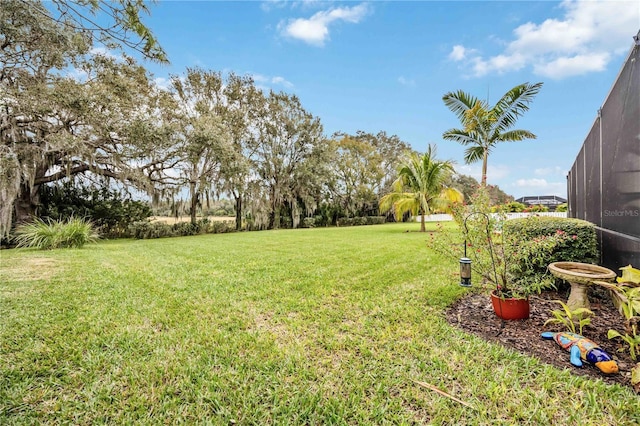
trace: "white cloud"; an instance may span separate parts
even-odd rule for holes
[[[544,187],[548,186],[548,182],[544,179],[534,178],[530,178],[532,179],[518,179],[515,184],[518,187],[529,187],[533,188]]]
[[[274,9],[279,9],[283,8],[287,6],[287,0],[266,0],[261,3],[261,9],[266,12],[268,12]]]
[[[488,60],[484,60],[478,56],[473,59],[473,68],[477,75],[484,75],[495,69],[500,74],[511,71],[517,71],[523,68],[526,64],[526,58],[522,55],[517,53],[510,55],[505,55],[501,54],[490,58]]]
[[[369,9],[366,3],[362,3],[356,6],[350,7],[335,8],[324,11],[316,12],[310,19],[301,18],[293,19],[286,22],[282,21],[278,24],[278,28],[281,32],[285,36],[301,40],[311,45],[322,46],[329,37],[329,26],[337,22],[342,21],[352,23],[359,23],[362,18],[368,13]]]
[[[566,176],[567,172],[566,170],[559,166],[554,167],[538,168],[534,170],[534,174],[537,176]]]
[[[581,0],[564,0],[559,7],[564,10],[563,17],[545,20],[541,23],[526,22],[513,30],[513,39],[504,46],[502,52],[496,55],[486,57],[462,45],[455,45],[448,57],[455,61],[468,60],[474,76],[481,76],[491,73],[502,73],[519,70],[525,67],[531,67],[534,73],[541,76],[557,79],[604,70],[614,56],[628,51],[632,41],[632,37],[637,33],[640,20],[640,9],[635,1]]]
[[[571,57],[560,57],[550,62],[538,64],[534,65],[534,72],[539,75],[546,76],[558,79],[574,75],[579,75],[584,73],[601,71],[605,70],[607,65],[610,60],[611,56],[608,52],[600,52],[592,54],[578,55]]]
[[[282,9],[286,7],[307,9],[312,8],[318,8],[318,6],[326,6],[326,0],[301,0],[297,1],[287,0],[263,0],[261,4],[261,9],[266,12],[276,9]]]
[[[257,87],[263,90],[268,90],[274,86],[281,86],[285,88],[293,88],[294,84],[284,78],[285,77],[277,76],[271,77],[260,74],[252,74],[251,76],[255,82]]]
[[[309,8],[316,8],[325,7],[328,1],[324,0],[301,0],[299,1],[294,1],[292,7]]]
[[[449,59],[450,59],[454,61],[461,61],[468,57],[468,55],[473,54],[477,51],[474,49],[468,49],[461,45],[456,45],[454,46],[453,46],[452,50],[449,55]]]
[[[104,56],[104,57],[116,60],[122,59],[122,56],[120,55],[115,54],[114,52],[110,50],[105,47],[93,47],[89,52],[93,55],[97,55]]]
[[[566,193],[567,186],[566,182],[550,182],[545,179],[532,178],[530,179],[518,179],[512,186],[516,188],[518,192],[528,196],[541,195],[557,195],[566,198],[567,194]]]
[[[157,87],[162,90],[168,91],[171,87],[171,80],[163,77],[158,77],[153,80],[156,87]]]
[[[87,72],[81,69],[77,68],[72,68],[67,74],[68,77],[78,82],[86,82],[88,76]]]
[[[402,85],[406,86],[413,87],[416,85],[415,80],[411,79],[408,79],[403,76],[401,76],[398,78],[398,82]]]
[[[496,181],[504,178],[508,176],[511,171],[509,167],[505,165],[494,165],[488,164],[487,171],[487,179],[488,183],[493,183],[494,185]],[[480,182],[482,177],[481,165],[465,165],[460,166],[456,167],[456,171],[461,174],[471,176]]]
[[[287,88],[291,88],[294,86],[293,84],[282,77],[278,76],[271,78],[271,83],[275,85],[281,85]]]

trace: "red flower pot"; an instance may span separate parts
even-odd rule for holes
[[[491,294],[491,300],[494,311],[498,317],[507,320],[529,319],[530,311],[529,299],[509,298],[501,298],[495,294],[495,290]]]

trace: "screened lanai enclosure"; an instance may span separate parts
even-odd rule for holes
[[[601,264],[615,270],[620,267],[630,264],[640,269],[640,72],[640,30],[634,38],[634,44],[616,80],[602,106],[598,111],[595,121],[568,175],[568,196],[569,216],[586,220],[596,224],[597,228],[601,254]]]

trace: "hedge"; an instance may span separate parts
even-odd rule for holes
[[[341,218],[337,219],[337,226],[353,226],[370,225],[383,224],[387,221],[385,216],[367,216],[365,217]]]
[[[160,222],[153,223],[146,221],[141,221],[133,223],[129,228],[129,232],[132,237],[138,239],[150,239],[171,237],[197,235],[202,234],[235,232],[235,224],[231,221],[210,221],[207,219],[202,219],[193,224],[186,222],[177,223],[172,225]]]
[[[508,220],[503,224],[503,233],[515,235],[522,240],[532,240],[537,237],[554,235],[559,232],[564,233],[570,236],[566,243],[559,246],[550,256],[549,263],[560,261],[569,261],[596,264],[599,260],[599,256],[595,224],[579,219],[531,216],[527,218]]]

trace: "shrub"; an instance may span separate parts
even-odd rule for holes
[[[74,217],[83,217],[89,219],[104,237],[126,237],[128,228],[131,223],[143,220],[151,215],[151,209],[147,202],[133,200],[120,192],[108,187],[99,187],[80,185],[74,185],[72,181],[58,186],[50,186],[44,185],[40,187],[40,198],[41,204],[38,216],[56,221],[64,220]]]
[[[527,207],[522,210],[524,212],[548,212],[549,210],[550,209],[546,206],[540,205],[533,205],[528,207]]]
[[[302,221],[302,227],[305,228],[314,228],[316,225],[316,218],[314,217],[304,217]]]
[[[525,296],[554,285],[556,279],[546,271],[548,264],[557,260],[594,261],[598,259],[594,225],[587,222],[574,219],[532,217],[523,219],[507,220],[503,211],[489,215],[490,200],[485,190],[478,190],[471,199],[470,205],[454,205],[452,210],[454,219],[462,233],[467,245],[467,255],[472,261],[472,269],[481,276],[483,281],[494,284],[502,294]],[[440,252],[456,257],[460,256],[459,240],[453,242],[448,233],[442,233],[442,238],[433,239],[434,247]]]
[[[322,203],[316,211],[316,214],[321,217],[320,222],[316,221],[319,226],[326,226],[337,225],[337,219],[345,213],[342,208],[336,204]]]
[[[134,223],[129,226],[129,232],[132,237],[138,239],[151,239],[182,236],[187,236],[211,233],[222,233],[235,232],[235,225],[233,221],[210,221],[207,219],[201,219],[195,225],[188,222],[181,222],[172,225],[160,222],[139,221]]]
[[[188,236],[197,235],[201,233],[201,227],[204,226],[206,231],[206,227],[208,227],[208,224],[203,224],[199,221],[194,224],[190,222],[181,222],[171,225],[172,229],[172,236]]]
[[[83,219],[71,217],[65,221],[57,221],[37,219],[30,223],[19,226],[16,230],[15,240],[18,247],[38,248],[43,250],[50,249],[72,247],[79,248],[83,247],[86,243],[94,242],[99,238],[93,226],[90,222]]]
[[[557,212],[567,212],[568,210],[568,205],[567,203],[563,203],[563,204],[558,205],[555,210]]]
[[[315,221],[315,225],[316,227],[325,226],[329,226],[330,224],[330,222],[323,216],[318,214],[314,216]]]
[[[544,235],[532,238],[533,239],[523,240],[516,234],[507,234],[504,238],[508,241],[511,248],[510,253],[511,258],[508,264],[508,270],[516,287],[527,288],[534,292],[539,292],[546,288],[554,287],[556,278],[547,271],[548,264],[552,262],[555,254],[558,251],[572,240],[572,237],[558,229],[555,234],[550,236]]]
[[[386,223],[386,216],[368,216],[366,217],[367,223],[367,225],[375,225],[382,224]]]
[[[167,237],[171,236],[171,225],[159,222],[152,223],[148,221],[138,221],[130,224],[129,229],[129,233],[133,238],[140,239],[149,239]]]
[[[227,233],[236,232],[235,223],[234,221],[213,221],[210,226],[208,232],[216,234],[223,233]]]
[[[514,201],[504,205],[506,206],[508,210],[506,211],[511,212],[521,212],[525,209],[525,205],[519,202],[515,201]]]
[[[367,216],[365,217],[341,218],[337,220],[337,226],[356,226],[369,225],[384,224],[386,220],[385,216]]]
[[[504,232],[522,240],[532,240],[538,237],[547,236],[553,236],[559,233],[569,236],[549,254],[548,263],[559,261],[571,261],[596,264],[599,258],[595,226],[592,223],[579,219],[531,216],[527,218],[506,221],[503,226]]]
[[[504,212],[509,213],[520,212],[524,211],[524,210],[526,206],[519,202],[513,201],[508,203],[497,206],[493,206],[491,209],[492,212]]]

